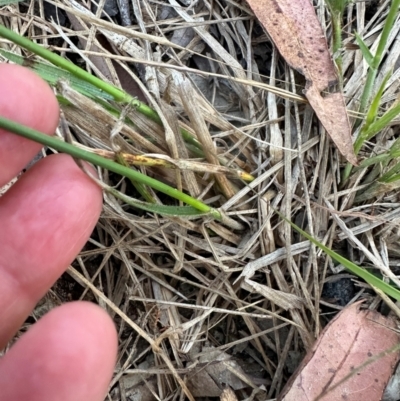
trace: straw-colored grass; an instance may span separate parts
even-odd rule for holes
[[[45,0],[8,5],[0,9],[0,23],[67,58],[152,107],[161,118],[162,125],[140,113],[137,108],[110,102],[117,114],[74,92],[68,82],[58,86],[57,93],[69,102],[61,102],[63,118],[79,147],[110,157],[119,155],[128,163],[135,158],[152,162],[131,164],[132,168],[186,193],[225,213],[242,230],[235,230],[210,216],[195,219],[162,216],[135,208],[105,191],[103,213],[89,243],[32,315],[36,318],[49,308],[72,299],[88,299],[101,305],[115,318],[120,340],[118,361],[108,396],[110,400],[132,400],[140,394],[143,400],[197,399],[207,389],[209,397],[218,396],[226,384],[234,388],[239,399],[267,400],[278,395],[306,350],[311,346],[327,321],[321,308],[342,309],[333,300],[321,298],[324,282],[350,275],[279,216],[277,210],[323,244],[358,265],[368,266],[372,273],[398,284],[397,271],[399,265],[398,228],[400,213],[396,178],[398,122],[396,118],[361,146],[359,158],[365,161],[346,182],[341,181],[345,164],[302,95],[303,78],[289,69],[255,20],[246,3],[226,0],[215,1],[135,0],[120,3],[119,18],[100,18],[106,0],[101,0],[93,13],[71,0],[46,0],[67,15],[66,27],[46,18]],[[390,1],[349,3],[345,11],[342,32],[341,67],[345,99],[354,124],[368,71],[360,50],[354,50],[355,29],[372,52],[377,48]],[[387,51],[377,71],[374,94],[393,69],[382,92],[377,113],[381,115],[396,104],[399,92],[400,20],[396,21],[387,42]],[[101,181],[126,195],[157,204],[181,205],[147,186],[141,187],[108,171],[99,169]],[[352,302],[364,298],[375,308],[381,300],[366,284],[352,276],[357,286]],[[332,26],[328,10],[321,4],[316,9],[328,37],[332,35]],[[6,40],[0,40],[1,48],[29,58],[31,66],[35,58]],[[244,181],[237,171],[246,172],[256,179]],[[181,136],[182,129],[194,138],[192,143]],[[375,156],[377,163],[369,165],[367,161]],[[389,173],[388,181],[376,181]]]

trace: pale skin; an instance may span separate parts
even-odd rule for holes
[[[101,190],[79,169],[71,157],[64,155],[54,155],[40,161],[21,178],[0,200],[0,349],[4,348],[41,298],[74,259],[89,237],[100,214],[102,202]],[[117,337],[113,323],[106,313],[95,305],[83,302],[72,302],[52,310],[19,339],[0,361],[0,401],[100,401],[104,400],[115,363],[117,347]],[[54,133],[59,117],[58,104],[49,86],[31,71],[18,66],[2,64],[0,68],[0,115],[50,135]],[[40,145],[4,131],[0,129],[0,187],[5,184],[22,170],[40,149]]]

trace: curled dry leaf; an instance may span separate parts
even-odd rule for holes
[[[293,294],[277,290],[265,285],[260,284],[252,280],[245,278],[241,284],[241,288],[242,288],[250,292],[254,292],[258,293],[268,300],[272,302],[285,310],[296,309],[301,308],[304,303],[303,299]]]
[[[395,347],[399,342],[399,334],[394,330],[395,324],[393,320],[373,311],[361,310],[358,302],[346,308],[328,325],[278,399],[278,401],[331,401],[335,400],[358,401],[376,401],[381,400],[383,392],[399,358],[399,349]]]
[[[337,77],[324,34],[313,8],[312,2],[308,0],[247,0],[258,19],[269,34],[282,55],[290,66],[304,75],[307,81],[305,95],[328,133],[339,150],[349,162],[354,165],[358,164],[353,148],[351,136],[351,129],[342,92],[323,95],[322,92],[337,82]]]
[[[186,171],[190,171],[215,174],[222,174],[247,181],[253,181],[254,177],[250,174],[244,171],[217,165],[181,158],[176,158],[174,159],[167,155],[159,154],[153,154],[135,155],[122,152],[118,154],[115,152],[101,149],[94,149],[81,144],[75,141],[74,145],[89,152],[91,152],[111,160],[116,160],[117,155],[123,159],[126,163],[132,165],[147,166],[167,168],[178,169]]]

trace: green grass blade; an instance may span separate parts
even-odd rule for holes
[[[372,67],[374,58],[368,47],[367,47],[365,43],[358,33],[356,32],[355,31],[355,35],[357,43],[359,46],[363,56],[366,61],[370,67]]]
[[[372,137],[390,124],[392,120],[400,114],[400,103],[390,109],[381,117],[372,123],[369,128],[365,132],[363,137],[363,141],[365,141],[371,139]]]
[[[392,160],[400,157],[400,138],[397,138],[388,151],[377,155],[375,156],[369,157],[361,162],[359,167],[354,170],[367,167],[378,163],[385,163]]]
[[[399,151],[400,153],[400,139],[399,136],[391,146],[389,150],[390,155],[394,158],[400,156]]]
[[[391,70],[384,78],[370,106],[366,117],[366,121],[365,124],[367,127],[375,121],[378,114],[380,103],[381,105],[381,99],[383,95],[386,85],[389,79],[392,74]]]
[[[400,171],[400,163],[398,163],[395,165],[388,171],[379,178],[379,182],[386,183],[392,182],[397,180],[393,177],[396,177]]]
[[[390,6],[389,12],[386,18],[375,55],[373,55],[362,40],[360,36],[356,33],[356,39],[369,66],[367,78],[360,100],[359,112],[364,113],[368,107],[371,97],[379,67],[382,61],[391,30],[397,17],[400,4],[400,0],[393,0]],[[373,136],[387,125],[399,113],[390,109],[383,117],[361,131],[355,142],[354,147],[355,154],[357,155],[364,142]],[[348,179],[352,171],[352,165],[347,164],[342,176],[344,182]],[[358,128],[362,121],[357,120],[354,129]]]
[[[4,26],[0,24],[0,37],[5,38],[18,45],[32,52],[53,64],[69,72],[75,76],[89,83],[112,96],[114,100],[118,102],[131,104],[133,106],[142,114],[156,122],[162,125],[161,120],[157,113],[148,106],[128,94],[122,90],[109,83],[105,82],[81,68],[77,66],[68,60],[54,53],[40,45],[8,29]]]
[[[208,216],[212,214],[210,212],[204,213],[195,208],[191,206],[183,206],[163,205],[145,202],[130,197],[111,187],[108,187],[104,190],[110,193],[117,198],[130,205],[136,208],[149,212],[155,213],[166,216],[186,218],[188,219]]]
[[[390,7],[389,12],[385,20],[384,26],[382,31],[377,50],[371,62],[370,68],[368,72],[367,79],[361,98],[359,112],[364,113],[367,108],[375,82],[376,75],[379,67],[383,59],[384,54],[391,30],[397,17],[400,4],[400,0],[392,0]]]
[[[364,143],[364,142],[368,140],[374,135],[386,126],[396,115],[395,115],[389,120],[386,118],[381,121],[381,124],[375,125],[374,122],[378,121],[377,118],[379,107],[381,103],[381,99],[387,83],[392,73],[388,73],[384,78],[370,106],[367,114],[365,123],[360,132],[354,144],[354,151],[356,155],[357,155]],[[376,132],[377,127],[382,127],[377,131]],[[382,118],[386,116],[384,115]]]
[[[140,194],[146,201],[148,203],[154,204],[157,202],[156,201],[145,185],[141,183],[137,182],[133,180],[130,180],[132,184]],[[117,154],[116,161],[120,164],[128,168],[131,168],[122,157],[121,158],[119,154]]]
[[[400,180],[400,174],[396,174],[394,175],[393,175],[385,181],[383,182],[388,183],[392,183],[396,181]],[[400,166],[396,166],[398,167],[398,171],[400,170]]]
[[[276,210],[276,212],[279,216],[288,223],[298,232],[310,241],[321,249],[328,255],[335,260],[344,266],[350,271],[357,276],[364,280],[373,287],[375,287],[379,289],[389,296],[400,302],[400,291],[390,285],[369,272],[363,268],[362,268],[325,246],[317,240],[297,226],[284,216]]]
[[[106,100],[113,100],[114,98],[109,94],[89,83],[75,76],[67,71],[49,64],[38,61],[32,61],[24,57],[2,49],[0,49],[0,54],[4,57],[16,64],[27,67],[35,72],[43,79],[51,85],[55,86],[60,79],[66,80],[73,89],[86,96],[92,98],[100,98]]]
[[[52,64],[69,72],[80,79],[89,83],[113,97],[116,102],[128,103],[135,107],[142,114],[161,125],[162,125],[162,121],[156,112],[148,106],[128,94],[122,90],[100,79],[74,64],[68,60],[54,53],[40,45],[8,29],[4,26],[0,24],[0,36],[30,51],[48,61]],[[201,147],[197,140],[188,132],[182,128],[182,135],[186,141],[188,141],[195,146],[202,148]]]
[[[24,0],[0,0],[0,7],[5,6],[12,4],[15,4],[20,2]]]
[[[136,108],[138,112],[162,126],[162,122],[157,112],[137,99],[134,98],[122,90],[94,76],[71,62],[24,37],[8,29],[4,26],[0,24],[0,37],[5,38],[18,45],[32,52],[60,68],[67,71],[76,77],[88,83],[106,93],[116,101],[122,103],[128,103]],[[197,139],[190,134],[191,133],[181,127],[181,134],[187,144],[190,144],[195,154],[200,157],[204,157],[202,146]],[[224,165],[224,161],[220,159],[221,164]]]
[[[354,168],[354,171],[357,171],[361,169],[369,167],[378,163],[385,163],[391,160],[392,158],[391,154],[388,152],[386,152],[363,160],[358,167]]]
[[[200,201],[176,189],[145,175],[107,159],[64,142],[57,138],[46,135],[35,130],[2,117],[0,117],[0,127],[4,129],[64,153],[69,154],[74,157],[88,162],[119,174],[135,181],[142,183],[171,197],[181,201],[195,208],[203,213],[210,213],[215,218],[221,220],[222,216],[221,213]]]
[[[392,0],[388,14],[386,17],[381,36],[376,53],[374,58],[373,65],[374,68],[378,68],[383,58],[390,33],[398,16],[398,13],[400,5],[400,0]]]
[[[91,84],[109,94],[117,101],[136,104],[141,102],[133,98],[125,92],[106,82],[105,82],[77,66],[68,60],[54,53],[42,46],[8,29],[4,26],[0,24],[0,36],[32,52],[53,64],[69,72],[79,78]]]

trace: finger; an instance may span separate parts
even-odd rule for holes
[[[19,401],[23,400],[38,401],[100,401],[104,400],[115,362],[117,346],[116,332],[113,323],[107,314],[98,307],[92,304],[81,302],[74,302],[55,309],[46,315],[23,336],[0,361],[0,401]]]
[[[38,163],[13,186],[0,200],[0,322],[0,349],[6,344],[39,300],[69,265],[88,239],[100,214],[102,201],[101,190],[78,167],[69,155],[55,155],[46,158]]]
[[[50,87],[37,75],[25,68],[16,65],[4,64],[0,64],[0,86],[1,90],[0,103],[0,116],[7,118],[45,133],[50,134],[54,133],[58,123],[59,111],[57,101]],[[20,172],[35,155],[39,152],[41,145],[39,144],[0,129],[0,187],[9,181]]]

